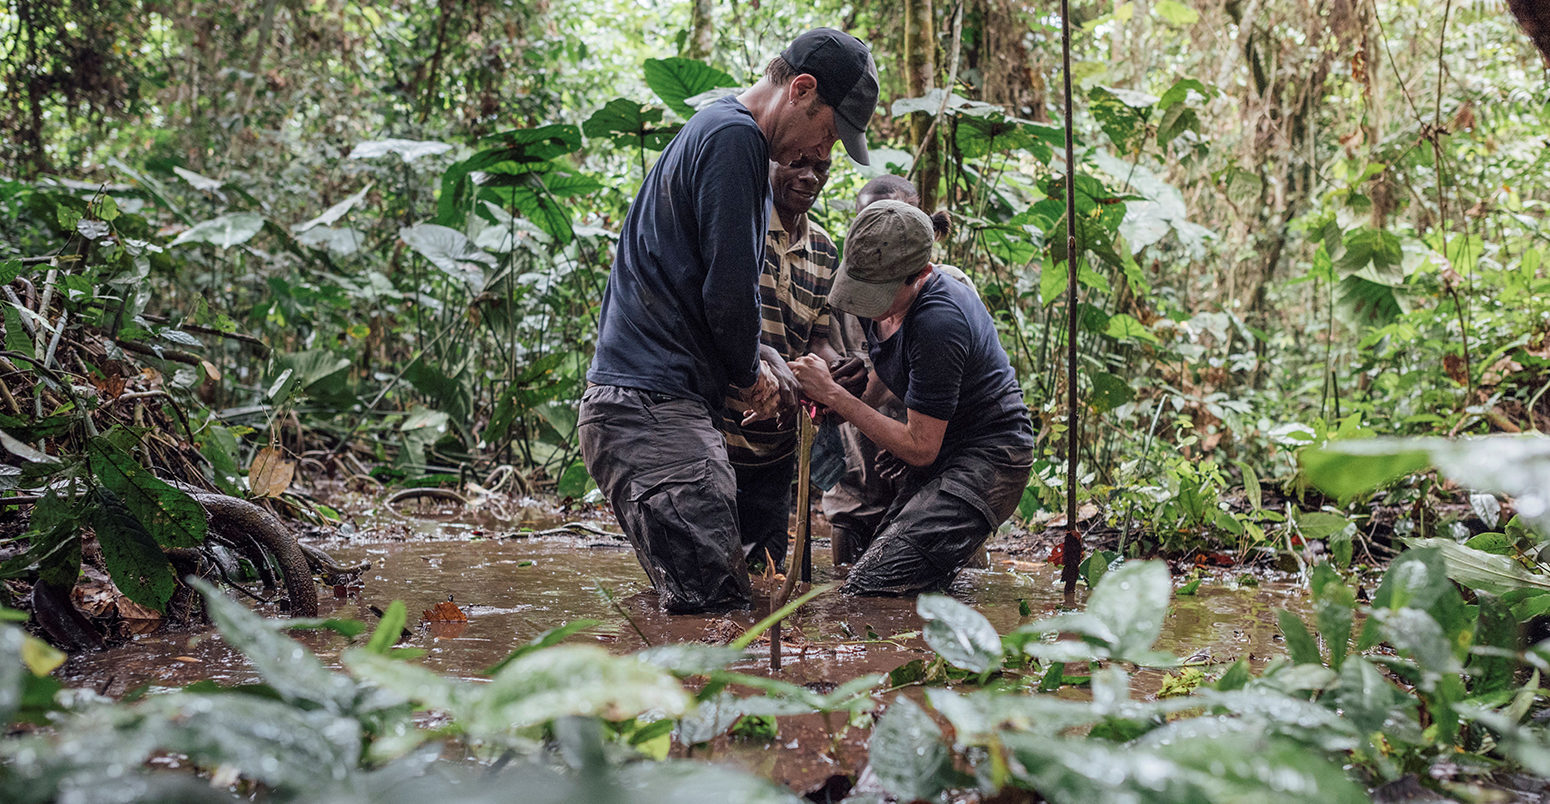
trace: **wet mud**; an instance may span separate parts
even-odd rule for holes
[[[669,616],[657,610],[655,597],[628,544],[602,536],[516,538],[482,523],[450,522],[433,517],[413,521],[393,540],[362,539],[316,542],[342,563],[372,562],[359,587],[320,589],[320,615],[377,622],[372,610],[399,598],[408,605],[411,636],[399,644],[427,649],[421,663],[443,674],[472,679],[520,645],[551,628],[579,619],[597,619],[605,624],[575,636],[624,653],[649,645],[693,640],[722,644],[738,636],[767,611],[767,595],[777,587],[775,578],[755,579],[756,610],[715,617]],[[913,660],[932,656],[921,640],[913,599],[845,598],[831,593],[815,600],[788,621],[783,630],[783,666],[777,677],[822,691],[861,675],[882,675]],[[1258,665],[1283,652],[1273,613],[1278,609],[1305,610],[1304,594],[1290,582],[1269,580],[1241,587],[1227,571],[1205,579],[1194,596],[1174,598],[1158,648],[1208,667],[1245,658]],[[243,658],[213,631],[145,634],[118,648],[76,656],[61,670],[64,682],[117,697],[137,688],[169,688],[207,679],[230,685],[259,680]],[[774,743],[723,738],[695,752],[733,763],[802,791],[813,790],[834,774],[855,775],[865,764],[865,729],[849,729],[837,740],[823,717],[782,717]],[[964,571],[950,593],[976,608],[1002,633],[1064,609],[1057,567],[992,553],[985,569]],[[329,632],[296,632],[296,637],[332,666],[348,642]],[[767,639],[750,647],[750,657],[733,669],[770,676]],[[450,599],[467,615],[467,622],[423,622],[419,615]],[[820,584],[837,576],[822,542],[815,544],[814,580]],[[1155,694],[1166,673],[1149,671],[1135,677],[1136,695]],[[558,523],[537,521],[534,530]]]

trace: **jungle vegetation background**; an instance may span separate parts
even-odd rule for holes
[[[390,483],[516,464],[564,496],[583,498],[589,487],[575,441],[576,409],[617,228],[644,172],[704,91],[750,84],[786,40],[815,24],[846,28],[873,45],[884,91],[870,134],[877,165],[869,172],[842,159],[814,215],[842,236],[860,184],[880,169],[912,175],[962,224],[944,256],[976,279],[1023,381],[1044,449],[1021,514],[1058,510],[1063,493],[1065,260],[1058,6],[1000,0],[778,3],[569,0],[357,3],[338,0],[10,0],[0,12],[0,279],[58,286],[67,321],[111,342],[105,354],[160,369],[126,378],[164,390],[184,408],[209,481],[232,492],[261,448],[356,450]],[[1265,511],[1223,510],[1227,489],[1275,480],[1297,489],[1296,449],[1369,433],[1458,434],[1541,429],[1549,412],[1546,271],[1546,66],[1501,0],[1438,3],[1364,0],[1073,1],[1082,376],[1081,493],[1118,521],[1147,523],[1148,547],[1185,548],[1203,537],[1262,540]],[[6,347],[46,359],[48,337],[23,336],[25,299],[9,300]],[[125,372],[85,361],[65,368],[105,389]]]

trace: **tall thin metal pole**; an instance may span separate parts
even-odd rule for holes
[[[1082,544],[1077,528],[1078,402],[1077,336],[1078,316],[1078,276],[1075,227],[1076,208],[1073,121],[1073,98],[1071,74],[1071,36],[1069,0],[1061,0],[1065,131],[1066,253],[1068,274],[1067,295],[1068,324],[1067,365],[1068,412],[1067,421],[1067,527],[1062,550],[1062,577],[1065,597],[1073,599],[1082,555]]]

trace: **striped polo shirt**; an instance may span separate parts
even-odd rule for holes
[[[814,340],[828,339],[830,320],[827,298],[838,263],[838,251],[825,231],[803,215],[794,234],[784,231],[779,215],[771,211],[760,277],[761,341],[789,360],[808,354]],[[741,426],[743,404],[729,395],[724,405],[722,430],[725,435],[729,458],[735,464],[760,465],[786,458],[796,447],[795,419],[787,416],[778,429],[773,418]]]

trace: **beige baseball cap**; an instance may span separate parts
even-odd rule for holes
[[[923,270],[929,262],[934,241],[934,231],[930,218],[914,205],[894,200],[874,202],[860,213],[851,225],[845,243],[844,256],[828,297],[829,303],[836,308],[864,318],[875,318],[887,311],[905,279]]]

